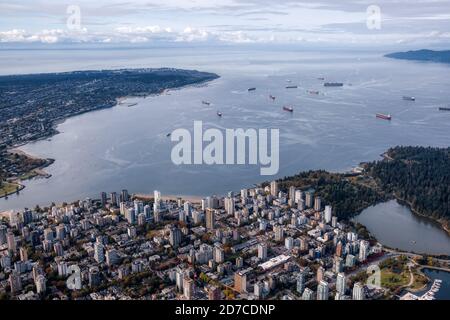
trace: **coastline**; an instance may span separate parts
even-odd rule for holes
[[[188,84],[177,87],[163,89],[159,92],[139,95],[131,95],[116,97],[114,104],[74,113],[66,117],[54,119],[51,128],[45,134],[36,140],[15,144],[12,146],[6,148],[6,153],[13,154],[18,154],[33,160],[41,160],[46,161],[45,165],[32,169],[25,174],[26,178],[24,179],[20,177],[10,181],[9,183],[17,185],[20,189],[1,194],[0,199],[5,198],[23,190],[27,187],[19,182],[37,177],[46,179],[51,178],[51,174],[48,174],[44,169],[53,164],[57,160],[48,158],[44,159],[30,154],[20,149],[21,147],[31,143],[49,139],[60,133],[57,128],[60,124],[64,123],[67,119],[87,113],[105,109],[113,108],[125,104],[127,99],[134,98],[140,98],[145,99],[150,96],[159,96],[167,93],[171,90],[182,90],[183,88],[203,86],[221,77],[217,75],[217,78],[209,80],[205,80],[195,83]],[[196,197],[188,196],[192,198],[194,203],[201,202]],[[170,196],[176,200],[177,196]]]
[[[450,228],[447,227],[442,220],[438,219],[422,214],[415,209],[410,202],[407,201],[401,198],[394,194],[394,197],[399,203],[404,205],[408,207],[412,213],[422,218],[424,218],[428,219],[433,222],[439,225],[441,229],[443,229],[450,237]]]

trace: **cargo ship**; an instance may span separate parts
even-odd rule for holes
[[[385,114],[377,113],[376,116],[377,118],[385,120],[389,120],[389,122],[392,118],[392,116],[390,114],[386,115]]]
[[[415,101],[416,100],[415,97],[407,96],[403,96],[403,100],[408,101]]]
[[[332,82],[328,82],[324,83],[324,86],[327,87],[341,87],[345,84],[342,83]]]
[[[299,87],[295,85],[291,85],[293,86],[286,86],[286,89],[296,89]]]
[[[439,107],[439,110],[442,111],[450,111],[450,107]]]
[[[294,110],[292,107],[288,106],[284,106],[283,109],[284,111],[293,112]]]
[[[217,116],[222,117],[222,113],[221,112],[217,112]]]
[[[208,101],[204,101],[206,100],[202,101],[202,104],[210,106],[208,105],[212,104]]]
[[[249,91],[254,91],[257,89],[253,87],[251,88],[249,88],[248,91],[251,92]]]

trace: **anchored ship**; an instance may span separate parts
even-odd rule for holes
[[[283,109],[284,111],[293,112],[294,110],[292,107],[288,106],[284,106]]]
[[[254,91],[257,89],[253,87],[254,88],[249,88],[248,91],[251,92],[249,91]]]
[[[450,111],[450,107],[439,107],[439,110],[442,111]]]
[[[408,101],[415,101],[415,97],[407,96],[403,96],[403,100]]]
[[[332,82],[328,82],[324,83],[324,86],[327,87],[341,87],[345,84],[342,83]]]
[[[204,101],[206,100],[202,101],[202,104],[210,106],[208,105],[212,104],[208,101]]]
[[[392,118],[392,116],[390,114],[386,115],[385,114],[377,113],[376,116],[377,118],[387,120],[391,120]]]
[[[272,95],[270,95],[269,97],[273,102],[276,98],[276,97]]]
[[[296,89],[299,87],[295,85],[291,85],[293,86],[286,86],[286,89]]]
[[[311,90],[306,91],[310,94],[313,94],[318,95],[319,93],[319,91]]]

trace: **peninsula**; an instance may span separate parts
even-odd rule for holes
[[[163,68],[161,69],[132,69],[89,71],[81,71],[58,73],[19,75],[0,76],[0,197],[19,191],[22,187],[18,183],[23,177],[27,178],[51,163],[52,159],[44,160],[29,159],[24,155],[11,154],[7,151],[12,147],[25,144],[32,141],[50,137],[56,133],[55,123],[72,116],[95,110],[113,107],[117,104],[119,98],[130,96],[144,96],[161,93],[168,89],[203,83],[218,78],[217,74],[188,70]]]
[[[431,50],[424,49],[420,50],[403,52],[398,52],[392,53],[385,55],[385,57],[404,60],[423,61],[442,63],[450,63],[450,50],[442,51],[437,51]]]

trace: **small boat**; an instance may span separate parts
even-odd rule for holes
[[[296,89],[299,87],[295,85],[292,86],[286,86],[286,89]]]
[[[306,91],[310,94],[313,94],[318,95],[320,92],[319,91],[311,90]]]
[[[208,101],[204,101],[206,100],[202,101],[202,104],[207,105],[208,105],[208,106],[212,104]]]
[[[408,101],[415,101],[416,100],[415,97],[409,96],[403,96],[403,98],[402,96],[403,100]]]
[[[170,137],[171,135],[171,133],[168,133],[166,136],[166,137]]]
[[[327,87],[343,87],[344,84],[343,83],[333,82],[328,82],[324,83],[324,86]]]
[[[273,101],[275,101],[276,97],[272,95],[270,95],[269,98]]]
[[[283,109],[284,111],[293,112],[294,110],[292,107],[288,106],[284,106]]]
[[[248,91],[251,92],[249,91],[254,91],[257,89],[253,87],[251,88],[249,88]]]
[[[390,114],[386,115],[385,114],[377,113],[376,116],[377,118],[385,120],[389,120],[389,122],[392,118],[392,116]]]
[[[450,111],[450,107],[439,107],[439,111]]]
[[[217,115],[220,117],[222,117],[223,114],[221,112],[217,112]]]
[[[323,77],[318,77],[317,79],[322,81],[326,79]]]

